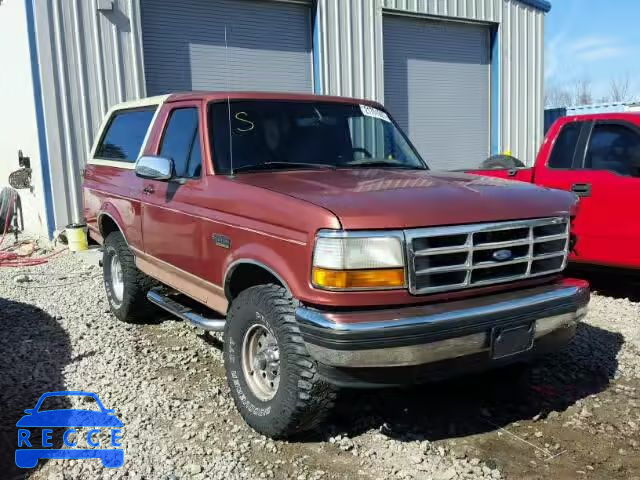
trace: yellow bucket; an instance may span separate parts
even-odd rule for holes
[[[86,229],[86,225],[81,225],[73,224],[66,227],[65,231],[68,242],[68,249],[72,252],[84,251],[88,249],[88,241]]]

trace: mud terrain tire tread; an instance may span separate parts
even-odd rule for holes
[[[272,284],[251,287],[240,293],[231,305],[226,321],[224,357],[228,383],[235,403],[242,417],[256,431],[272,438],[287,438],[317,428],[330,414],[335,404],[337,389],[322,379],[317,370],[316,362],[309,356],[295,318],[295,310],[297,303],[283,287]],[[280,353],[280,384],[275,397],[267,402],[263,402],[253,395],[244,378],[241,362],[242,344],[246,330],[257,322],[266,324],[276,336]],[[269,413],[258,415],[254,411],[268,409]]]
[[[158,310],[147,299],[147,292],[159,283],[139,270],[135,264],[135,258],[128,246],[123,236],[119,231],[109,233],[104,241],[103,264],[103,277],[108,300],[111,311],[119,320],[128,323],[139,323],[148,322]],[[122,270],[124,283],[123,301],[118,305],[112,294],[108,280],[110,275],[109,264],[114,251],[119,257]]]

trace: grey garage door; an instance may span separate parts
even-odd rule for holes
[[[384,16],[384,58],[385,104],[409,136],[430,166],[435,169],[452,170],[478,166],[489,155],[490,75],[489,32],[485,27],[451,22],[438,22],[391,15]]]
[[[312,88],[311,23],[310,8],[304,5],[265,1],[239,0],[184,0],[180,1],[142,0],[142,32],[147,93],[153,95],[179,90],[252,90],[310,92]],[[225,47],[225,25],[227,29],[228,51]]]

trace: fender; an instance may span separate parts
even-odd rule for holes
[[[228,285],[233,271],[239,266],[245,264],[255,265],[265,269],[280,281],[280,282],[292,296],[295,296],[296,289],[290,287],[290,283],[284,279],[296,279],[295,274],[291,268],[288,260],[263,245],[256,243],[253,243],[244,245],[232,254],[228,256],[223,267],[223,276],[222,274],[224,288],[227,293]]]
[[[142,250],[142,241],[139,230],[139,224],[137,224],[140,220],[136,215],[130,205],[120,205],[120,209],[110,202],[104,202],[97,214],[97,225],[102,236],[103,231],[103,227],[102,223],[105,217],[109,217],[118,227],[126,241],[128,246]]]
[[[116,225],[120,231],[127,242],[128,245],[129,243],[127,239],[126,230],[122,227],[123,223],[120,215],[116,209],[110,204],[104,204],[98,212],[97,217],[97,224],[100,234],[104,236],[103,233],[103,223],[104,217],[110,218]]]

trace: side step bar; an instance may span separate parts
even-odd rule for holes
[[[157,289],[153,289],[148,292],[147,297],[149,301],[181,319],[190,323],[195,326],[204,330],[220,332],[224,330],[225,319],[217,319],[207,318],[195,312],[190,308],[174,300],[163,294]]]

